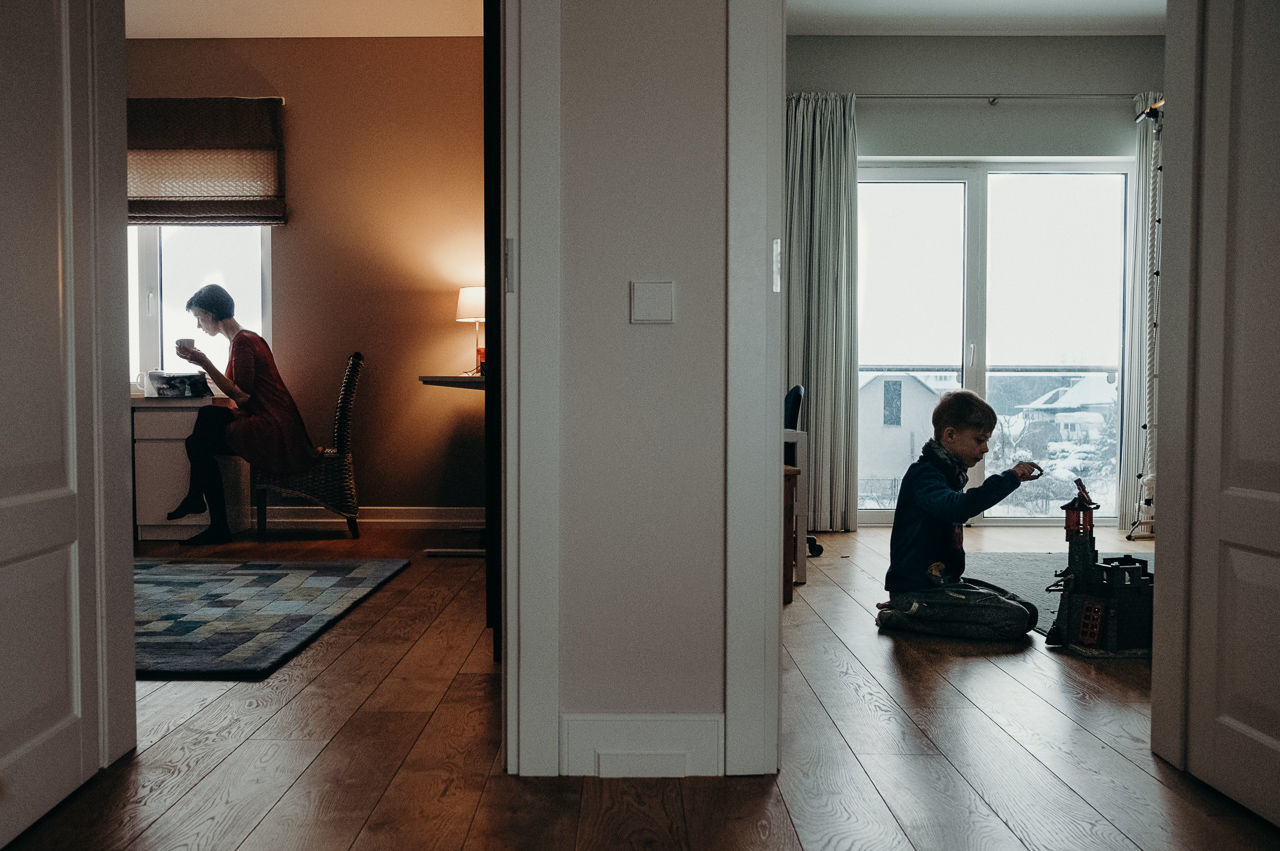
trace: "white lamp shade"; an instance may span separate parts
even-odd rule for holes
[[[485,322],[485,286],[476,286],[474,287],[462,287],[459,291],[456,320],[460,322]]]

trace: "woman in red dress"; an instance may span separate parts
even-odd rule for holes
[[[187,301],[186,308],[195,317],[198,327],[210,336],[223,335],[231,342],[229,360],[225,373],[218,370],[201,350],[178,343],[176,355],[202,369],[235,406],[210,405],[200,409],[192,434],[185,440],[190,466],[190,488],[179,506],[167,515],[170,520],[209,510],[210,524],[207,529],[181,543],[191,545],[226,543],[231,537],[227,519],[224,491],[216,456],[234,454],[269,472],[292,472],[304,470],[316,461],[320,451],[310,440],[294,400],[282,380],[267,342],[256,333],[243,329],[234,317],[234,300],[224,288],[215,284],[203,286]]]

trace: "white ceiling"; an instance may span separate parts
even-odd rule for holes
[[[787,32],[792,35],[1145,35],[1163,34],[1166,0],[787,0]]]
[[[127,37],[136,38],[482,36],[482,0],[212,0],[125,0]],[[786,0],[789,35],[1134,35],[1163,33],[1166,0]]]

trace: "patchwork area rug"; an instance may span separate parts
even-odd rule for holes
[[[405,560],[308,562],[192,563],[135,561],[136,666],[138,679],[196,679],[257,681],[265,678],[351,609],[358,602],[408,564]]]
[[[1009,590],[1036,606],[1040,610],[1036,631],[1044,635],[1052,624],[1061,600],[1061,593],[1046,592],[1045,588],[1056,581],[1055,573],[1064,570],[1068,561],[1066,552],[1048,553],[1026,552],[966,552],[965,576],[982,580]],[[1154,573],[1154,554],[1149,552],[1133,552],[1134,556],[1147,562],[1148,570]],[[1121,552],[1098,553],[1100,558],[1120,556]]]

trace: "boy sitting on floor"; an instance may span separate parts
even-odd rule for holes
[[[972,392],[961,390],[943,395],[932,415],[934,437],[925,444],[920,458],[909,467],[902,480],[890,541],[890,562],[885,585],[891,600],[877,605],[880,610],[876,622],[881,629],[912,631],[952,637],[1004,640],[1017,639],[1034,629],[1039,614],[1032,604],[1003,589],[978,580],[964,578],[963,523],[1001,501],[1026,481],[1037,479],[1044,472],[1035,462],[1023,461],[966,492],[967,470],[982,460],[998,416],[988,403]]]

